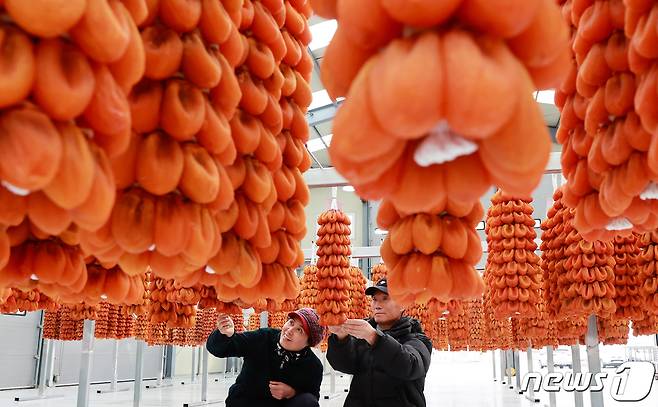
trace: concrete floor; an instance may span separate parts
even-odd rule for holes
[[[465,353],[440,353],[434,352],[433,361],[427,379],[425,392],[429,406],[446,407],[516,407],[543,406],[548,404],[548,395],[544,391],[539,394],[542,403],[533,403],[506,385],[501,384],[500,380],[494,381],[491,354]],[[189,377],[173,380],[174,386],[143,390],[141,407],[182,407],[184,403],[199,402],[201,398],[201,383],[180,385],[181,380],[189,380]],[[76,405],[77,395],[77,387],[62,387],[48,390],[47,394],[60,397],[41,400],[17,403],[13,401],[14,397],[32,397],[36,395],[36,390],[5,391],[0,392],[0,407],[20,405],[31,407],[72,407]],[[96,394],[96,389],[108,389],[109,385],[92,386],[89,407],[116,406],[133,406],[132,383],[119,384],[120,389],[128,390],[115,393]],[[208,394],[208,400],[223,400],[235,376],[211,376]],[[346,394],[343,390],[349,387],[349,376],[336,374],[335,379],[335,393],[330,400],[321,400],[321,407],[342,407]],[[653,390],[649,397],[641,402],[631,403],[633,407],[654,407],[658,405],[658,385],[654,385]],[[557,394],[557,407],[574,407],[574,396],[570,393],[562,392]],[[325,375],[322,391],[324,396],[330,393],[331,375]],[[616,403],[607,395],[605,406],[621,406],[628,403]],[[588,395],[586,393],[584,406],[590,406]],[[211,405],[223,406],[223,402]]]

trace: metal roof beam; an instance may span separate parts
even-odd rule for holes
[[[339,100],[336,104],[332,104],[321,107],[308,112],[306,115],[309,127],[313,127],[325,122],[330,121],[335,117],[337,110],[338,106],[343,102]]]

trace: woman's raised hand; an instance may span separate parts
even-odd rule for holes
[[[235,328],[234,323],[232,319],[229,315],[224,314],[220,314],[218,318],[217,327],[220,333],[228,337],[232,337],[235,332]]]

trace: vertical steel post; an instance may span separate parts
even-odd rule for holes
[[[516,385],[516,389],[518,394],[523,394],[520,390],[521,384],[521,379],[520,358],[520,352],[518,349],[514,349],[516,350],[513,350],[513,356],[515,371]]]
[[[81,362],[79,380],[78,396],[77,401],[77,407],[88,407],[89,403],[89,399],[90,381],[92,361],[94,340],[94,335],[95,321],[91,320],[84,320],[81,358]]]
[[[590,315],[588,319],[588,324],[586,338],[587,353],[588,359],[589,372],[594,375],[601,372],[601,364],[599,352],[599,344],[597,323],[597,319],[596,315]],[[594,392],[596,391],[590,391],[591,407],[604,407],[603,395],[602,391]]]
[[[165,354],[166,356],[165,350],[165,346],[162,346],[162,348],[160,358],[160,368],[158,372],[158,378],[157,376],[156,386],[159,387],[162,385],[162,381],[165,374]]]
[[[530,345],[526,352],[527,360],[527,364],[528,374],[534,373],[533,349]],[[539,399],[535,398],[533,383],[532,381],[529,381],[529,385],[526,396],[527,399],[532,402],[539,402]]]
[[[55,362],[57,345],[58,341],[56,340],[50,340],[51,343],[50,348],[49,359],[48,363],[47,376],[48,379],[47,384],[48,387],[52,387],[54,385],[53,374]]]
[[[43,346],[39,360],[39,373],[38,393],[39,397],[44,397],[47,383],[47,375],[49,359],[51,348],[51,341],[47,339],[43,339]]]
[[[202,392],[201,401],[205,402],[207,401],[208,385],[208,365],[209,353],[205,348],[201,351],[203,352],[202,359]]]
[[[196,375],[197,377],[201,375],[202,363],[202,357],[203,347],[199,346],[197,348],[197,356]]]
[[[501,349],[500,352],[500,359],[501,363],[500,364],[501,378],[501,382],[503,385],[507,383],[505,379],[506,375],[507,364],[506,362],[505,351]]]
[[[114,340],[113,349],[113,374],[111,382],[110,391],[112,392],[116,392],[117,390],[118,374],[118,358],[119,346],[119,342],[118,340]]]
[[[136,364],[134,388],[133,407],[139,407],[141,401],[143,381],[143,362],[145,346],[146,346],[145,342],[141,340],[137,342]]]
[[[494,381],[497,381],[496,365],[495,350],[491,352],[492,356],[492,361],[493,373],[493,377]]]
[[[553,346],[548,346],[546,347],[547,355],[547,365],[548,371],[549,373],[553,373],[555,369],[554,364]],[[554,392],[550,392],[549,395],[549,406],[552,407],[556,407],[556,396]]]
[[[191,384],[196,382],[196,355],[197,347],[193,347],[192,349],[191,368],[191,380],[190,382]]]
[[[511,371],[514,366],[513,360],[513,350],[507,350],[505,353],[507,369],[507,380],[509,388],[509,389],[513,389],[514,386],[512,380],[512,371]]]
[[[577,344],[571,346],[572,356],[572,365],[574,376],[578,373],[582,373],[582,369],[580,357],[580,346]],[[574,391],[575,407],[583,407],[583,396],[582,392]]]

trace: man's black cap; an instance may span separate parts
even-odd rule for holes
[[[387,280],[385,279],[381,279],[373,286],[367,288],[365,292],[366,295],[375,295],[378,291],[383,293],[388,294]]]

